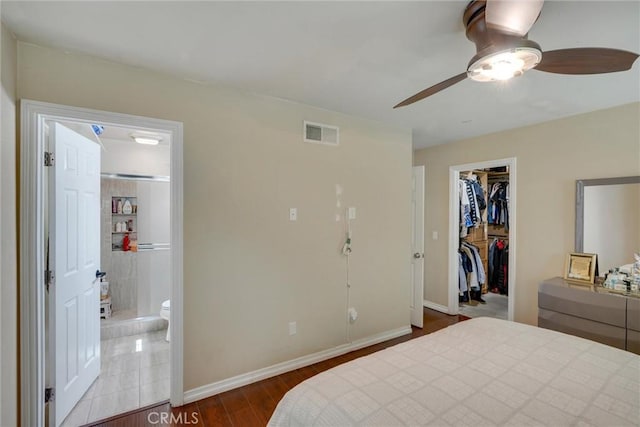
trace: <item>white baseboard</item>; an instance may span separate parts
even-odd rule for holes
[[[230,390],[272,377],[287,372],[325,360],[372,345],[392,339],[411,333],[412,331],[410,325],[393,330],[384,332],[329,349],[280,363],[202,386],[184,392],[184,404],[189,403],[199,400]]]
[[[446,306],[439,304],[426,300],[425,299],[423,303],[424,307],[428,308],[447,314],[452,314],[450,313],[449,312],[449,308]]]

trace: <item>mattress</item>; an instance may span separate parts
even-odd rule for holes
[[[475,318],[343,364],[308,379],[290,390],[279,403],[269,422],[269,426],[404,426],[408,425],[469,426],[497,425],[520,426],[540,425],[553,426],[623,426],[640,424],[640,356],[595,342],[553,331],[499,319]]]

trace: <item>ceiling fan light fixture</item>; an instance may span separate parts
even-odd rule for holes
[[[541,47],[537,42],[528,39],[528,35],[533,25],[541,15],[544,0],[469,0],[463,14],[463,23],[466,30],[466,37],[475,44],[476,53],[469,62],[466,71],[444,80],[421,91],[397,104],[393,108],[404,107],[434,95],[469,78],[479,82],[504,81],[521,75],[528,70],[535,67],[537,71],[567,75],[583,75],[612,73],[630,70],[640,55],[634,52],[610,48],[579,47],[544,51],[544,61]]]
[[[468,77],[476,81],[484,82],[497,81],[502,81],[522,75],[526,71],[536,66],[542,60],[542,51],[533,47],[516,47],[490,54],[480,58],[469,66],[467,71]]]

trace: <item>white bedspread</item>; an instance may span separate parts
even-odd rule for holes
[[[640,357],[602,344],[544,329],[490,318],[475,318],[346,363],[308,379],[291,390],[281,400],[269,422],[269,426],[396,426],[400,425],[471,426],[496,425],[525,426],[535,425],[558,426],[611,426],[640,425]]]

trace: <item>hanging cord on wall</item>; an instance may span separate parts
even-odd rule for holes
[[[342,254],[346,256],[346,299],[345,316],[346,338],[348,343],[352,342],[351,341],[350,336],[350,323],[349,319],[350,297],[350,288],[351,288],[349,272],[350,272],[349,259],[350,261],[350,255],[352,251],[351,246],[351,233],[350,220],[347,208],[347,214],[345,215],[346,221],[346,237],[345,242],[342,248]]]

